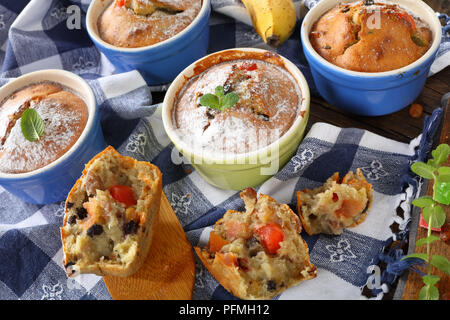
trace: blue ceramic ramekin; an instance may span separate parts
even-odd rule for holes
[[[94,94],[87,82],[78,76],[70,72],[62,70],[41,70],[24,75],[12,81],[0,88],[0,102],[16,91],[28,85],[44,81],[49,81],[61,84],[79,95],[85,102],[88,109],[88,119],[85,127],[81,135],[74,145],[61,157],[46,166],[36,170],[25,173],[15,174],[9,174],[0,172],[0,185],[7,190],[24,201],[36,204],[46,204],[64,200],[76,181],[82,173],[85,164],[94,156],[106,147],[100,124],[96,102]]]
[[[413,63],[400,69],[384,72],[373,73],[350,71],[337,66],[322,58],[314,49],[309,40],[309,34],[313,25],[321,16],[340,2],[349,3],[355,0],[322,0],[311,9],[303,20],[301,28],[301,40],[305,56],[309,64],[317,90],[326,101],[345,111],[354,114],[368,116],[378,116],[393,113],[411,104],[419,95],[426,81],[431,65],[434,60],[440,44],[442,33],[440,22],[434,11],[424,1],[410,0],[399,0],[395,2],[424,20],[430,26],[433,36],[433,40],[431,46],[424,56]]]
[[[89,35],[96,46],[108,59],[115,67],[118,72],[124,72],[136,69],[141,73],[148,85],[160,85],[169,83],[186,67],[206,54],[209,43],[209,20],[211,9],[210,0],[203,0],[201,10],[191,24],[179,33],[172,37],[164,41],[148,46],[136,48],[123,48],[114,46],[102,40],[98,35],[97,22],[99,17],[102,13],[114,0],[93,0],[88,9],[86,19],[87,30]]]

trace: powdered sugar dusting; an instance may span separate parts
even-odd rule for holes
[[[71,146],[75,143],[82,131],[85,125],[82,118],[79,113],[74,110],[49,99],[44,99],[39,102],[31,102],[30,108],[34,108],[39,114],[44,121],[44,134],[40,140],[32,142],[26,140],[21,131],[21,121],[19,118],[12,128],[4,144],[0,149],[0,171],[8,173],[15,173],[28,172],[44,166],[56,160]]]
[[[292,75],[282,68],[273,64],[259,60],[237,60],[216,65],[190,80],[180,93],[173,115],[179,137],[198,153],[205,152],[212,152],[227,155],[241,154],[257,150],[270,144],[279,138],[288,130],[299,114],[301,102],[301,90]],[[223,111],[217,111],[199,104],[199,100],[202,95],[208,93],[213,93],[218,85],[237,93],[240,99],[236,105]],[[246,69],[250,65],[257,65],[253,67]]]

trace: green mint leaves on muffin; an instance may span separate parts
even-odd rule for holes
[[[22,133],[27,140],[31,142],[38,140],[43,136],[44,132],[44,121],[35,109],[30,108],[25,110],[22,114],[21,119],[21,129]]]
[[[215,89],[215,94],[208,93],[201,96],[200,101],[199,101],[202,106],[206,106],[212,109],[216,109],[221,111],[227,108],[234,106],[238,101],[239,97],[236,93],[232,92],[225,93],[223,86],[217,86]]]

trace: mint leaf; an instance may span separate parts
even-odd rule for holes
[[[434,161],[439,167],[442,163],[446,162],[450,154],[450,146],[447,144],[440,144],[436,149],[432,151],[432,155],[434,159]]]
[[[22,133],[27,140],[31,142],[37,141],[43,136],[44,132],[44,122],[38,113],[35,109],[30,108],[25,110],[22,114],[21,119],[21,129]]]
[[[445,223],[446,219],[446,215],[444,210],[441,206],[437,205],[434,208],[434,210],[433,215],[434,213],[433,219],[432,228],[438,228],[442,227]]]
[[[419,295],[419,299],[422,300],[439,300],[439,293],[438,289],[434,286],[430,286],[426,285],[420,290]]]
[[[426,179],[434,179],[434,172],[435,168],[422,162],[416,162],[411,166],[411,170],[418,175]]]
[[[423,208],[431,205],[434,203],[433,198],[429,196],[422,196],[424,197],[420,197],[412,201],[412,204],[417,207]]]
[[[234,105],[238,102],[239,98],[239,97],[236,93],[232,92],[229,92],[223,97],[222,102],[222,109],[230,107]]]
[[[430,228],[439,228],[445,223],[446,217],[445,213],[443,209],[443,208],[438,205],[435,206],[425,207],[422,211],[423,218],[428,225],[430,219],[430,215],[433,215],[433,217]]]
[[[422,245],[425,244],[430,244],[435,241],[439,241],[440,239],[439,237],[432,235],[428,236],[430,237],[422,238],[416,241],[416,245],[417,247]]]
[[[431,275],[426,275],[422,277],[422,279],[425,285],[432,286],[434,286],[438,281],[439,283],[440,278],[439,276]]]
[[[428,255],[424,253],[414,253],[407,255],[400,259],[402,260],[410,258],[418,258],[423,260],[426,261],[428,260]]]
[[[201,95],[200,101],[199,101],[201,105],[209,107],[215,109],[219,109],[220,107],[220,105],[218,97],[213,94],[209,94],[209,93],[202,96]]]
[[[439,255],[433,255],[431,260],[431,264],[443,272],[449,275],[450,275],[450,263],[446,257]]]
[[[225,94],[224,88],[221,86],[217,86],[215,89],[215,95],[220,98],[224,96]]]
[[[439,170],[438,171],[439,175],[449,175],[450,173],[450,167],[441,167],[437,169]]]
[[[437,183],[450,183],[450,174],[447,174],[443,175],[439,175],[437,179]]]

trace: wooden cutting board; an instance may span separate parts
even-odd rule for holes
[[[409,271],[402,298],[404,300],[417,300],[421,289],[424,285],[421,277],[415,272]],[[444,294],[449,294],[450,290],[450,276],[432,266],[432,274],[437,275],[441,278],[437,285],[440,295],[440,299],[443,299]],[[445,143],[450,144],[450,101],[449,101],[444,111],[445,112],[444,116],[442,129],[439,143]],[[436,241],[431,246],[431,250],[432,254],[438,254],[446,257],[450,257],[450,244],[440,241]],[[427,236],[427,230],[417,225],[417,239],[424,238]],[[426,246],[420,246],[413,251],[417,253],[426,253]],[[450,219],[450,206],[444,206],[448,222]],[[427,190],[427,195],[432,195],[433,182],[430,182]],[[439,232],[432,231],[432,235],[439,236]],[[450,166],[450,160],[443,164],[446,166]],[[423,268],[419,268],[425,272],[427,271]]]
[[[120,300],[183,300],[192,299],[192,294],[195,277],[195,265],[192,248],[164,192],[162,194],[158,225],[146,260],[143,265],[136,273],[129,277],[124,278],[109,276],[104,276],[103,279],[113,299]]]

